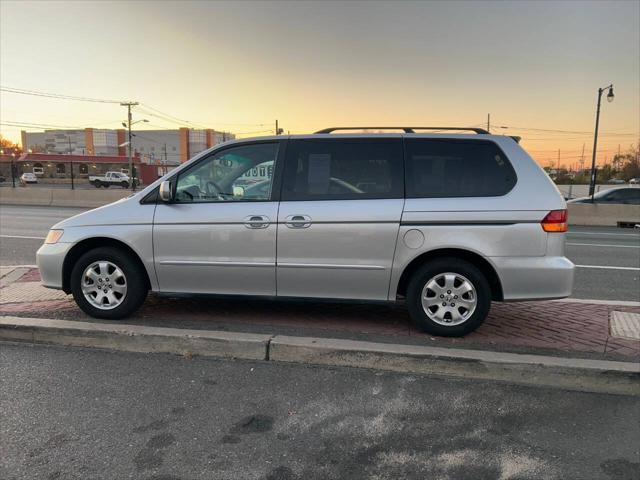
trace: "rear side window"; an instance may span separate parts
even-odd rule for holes
[[[516,184],[516,174],[506,156],[496,144],[488,141],[435,139],[406,139],[406,178],[407,198],[475,197],[502,196],[509,192]]]
[[[288,143],[282,196],[282,200],[332,200],[402,198],[404,189],[403,182],[402,143],[399,139],[369,139],[293,140]]]

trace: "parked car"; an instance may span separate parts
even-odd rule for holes
[[[6,178],[2,175],[0,175],[0,183],[2,183],[6,181]]]
[[[108,171],[104,176],[90,175],[89,178],[89,182],[97,188],[103,187],[107,188],[112,185],[120,186],[125,189],[129,187],[130,183],[130,177],[123,173],[115,171]]]
[[[611,179],[606,183],[611,184],[616,184],[618,185],[625,184],[625,181],[621,179]]]
[[[141,306],[149,290],[162,294],[234,294],[258,296],[348,299],[372,301],[405,302],[415,323],[427,333],[459,337],[477,328],[487,316],[492,301],[515,301],[568,297],[572,290],[574,266],[563,254],[567,221],[566,203],[551,180],[514,139],[474,129],[472,134],[425,134],[406,126],[403,134],[338,134],[331,128],[311,135],[281,136],[231,141],[203,152],[138,193],[110,205],[72,217],[54,226],[36,255],[44,286],[71,292],[80,308],[95,318],[124,319]],[[246,188],[246,173],[269,170],[268,187],[258,182]]]
[[[38,183],[38,179],[36,175],[32,173],[27,172],[22,174],[20,178],[20,182],[23,184],[29,184]]]
[[[640,205],[640,188],[636,187],[621,187],[619,188],[613,188],[601,191],[596,193],[593,198],[593,203],[604,204],[625,204]],[[591,197],[582,197],[568,201],[568,203],[592,203]]]
[[[640,184],[640,178],[634,178],[630,179],[628,183],[631,184]]]

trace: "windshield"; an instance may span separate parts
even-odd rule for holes
[[[605,198],[613,191],[610,189],[608,190],[603,190],[598,192],[594,195],[594,199],[600,199]]]

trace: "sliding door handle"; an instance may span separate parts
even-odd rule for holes
[[[270,221],[268,217],[261,215],[250,215],[243,220],[244,224],[246,228],[255,229],[263,229],[269,227]]]
[[[307,215],[290,215],[285,218],[285,225],[289,228],[308,228],[312,223],[311,217]]]

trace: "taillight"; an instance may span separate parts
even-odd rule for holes
[[[566,209],[561,210],[554,210],[549,212],[544,218],[541,222],[542,227],[545,232],[567,232],[568,228],[567,223],[568,215]]]

